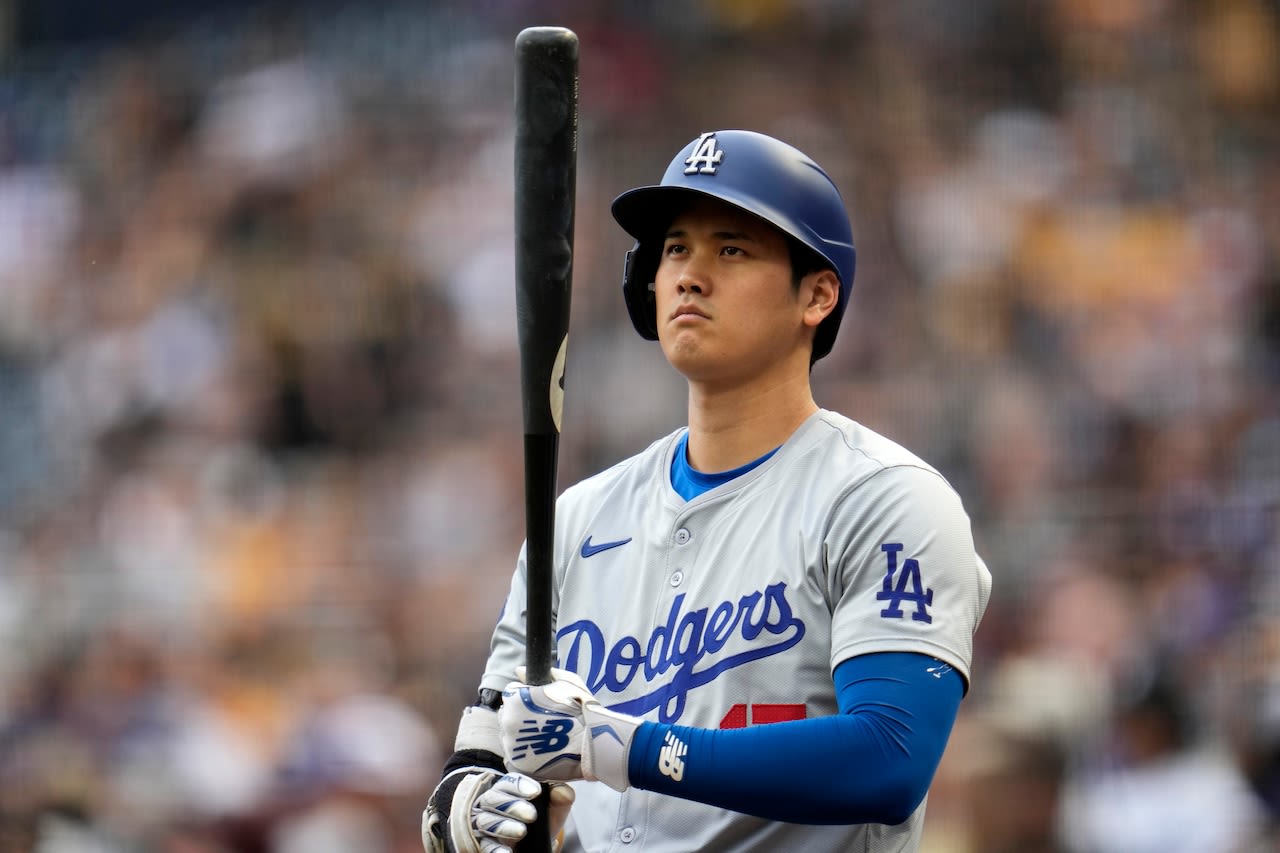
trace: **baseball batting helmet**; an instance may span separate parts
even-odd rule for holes
[[[623,294],[633,325],[644,339],[657,340],[656,306],[653,288],[667,226],[692,197],[716,198],[761,218],[816,254],[840,279],[840,298],[833,312],[820,324],[814,339],[812,359],[816,361],[830,352],[851,292],[856,256],[848,214],[840,193],[826,172],[804,153],[777,139],[752,131],[726,130],[702,133],[675,155],[659,184],[632,189],[619,195],[611,205],[612,216],[637,241],[625,258]]]

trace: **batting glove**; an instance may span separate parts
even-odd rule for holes
[[[537,818],[537,809],[532,801],[541,793],[542,785],[530,777],[516,773],[503,774],[483,768],[463,768],[444,778],[433,795],[423,816],[422,837],[426,853],[509,853],[525,838],[529,827]],[[574,791],[567,784],[550,785],[550,805],[548,821],[553,839],[558,839],[574,799]],[[450,803],[445,804],[437,794],[453,787]]]
[[[479,704],[465,708],[459,724],[454,753],[446,763],[445,774],[431,796],[422,818],[421,836],[426,853],[501,853],[512,850],[527,834],[527,826],[536,819],[537,811],[532,801],[543,787],[528,776],[503,771],[502,747],[497,712],[491,707]],[[574,799],[574,792],[566,785],[552,784],[549,793],[548,823],[553,841],[558,840]]]
[[[552,668],[553,682],[545,685],[525,684],[525,667],[517,667],[517,679],[504,692],[499,718],[502,744],[509,769],[546,781],[571,781],[581,779],[603,782],[614,790],[623,791],[629,787],[627,767],[629,750],[636,730],[643,720],[605,709],[575,673]]]

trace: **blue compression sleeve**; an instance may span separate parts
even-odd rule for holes
[[[807,824],[899,823],[907,819],[923,800],[942,755],[965,690],[964,680],[953,668],[925,655],[910,653],[877,653],[850,658],[838,666],[834,672],[840,715],[721,730],[645,722],[637,730],[629,756],[628,773],[633,786],[768,819]],[[664,763],[662,751],[669,733],[686,746],[678,772],[673,773],[670,749]]]

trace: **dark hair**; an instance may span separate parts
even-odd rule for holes
[[[801,282],[804,277],[811,273],[827,269],[835,271],[830,262],[795,238],[789,235],[784,235],[788,247],[792,272],[792,283],[793,289],[798,290]]]

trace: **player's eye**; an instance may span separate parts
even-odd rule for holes
[[[730,256],[741,256],[745,255],[745,250],[738,246],[724,246],[721,250],[722,254]]]
[[[664,249],[664,254],[670,256],[684,254],[687,250],[683,244],[675,243],[668,243]]]

